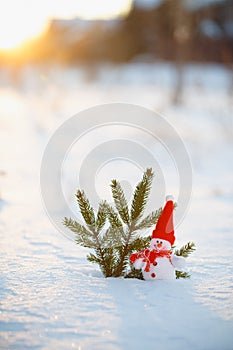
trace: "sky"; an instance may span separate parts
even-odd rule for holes
[[[65,19],[77,17],[85,19],[110,19],[129,12],[132,5],[133,0],[39,0],[0,0],[0,49],[11,49],[18,46],[27,40],[38,35],[46,29],[49,21],[52,18],[65,18]]]

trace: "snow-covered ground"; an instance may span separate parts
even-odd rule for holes
[[[140,63],[118,67],[107,66],[92,71],[77,69],[64,70],[43,68],[26,70],[21,74],[2,71],[0,75],[0,153],[1,157],[0,172],[0,237],[1,241],[0,288],[0,349],[115,349],[165,349],[231,350],[233,346],[233,199],[233,128],[232,78],[227,70],[220,66],[189,66],[185,68],[183,102],[175,106],[171,104],[176,74],[173,66],[168,64],[149,65]],[[178,247],[190,240],[196,242],[197,250],[187,261],[188,269],[192,276],[190,280],[160,281],[153,283],[137,280],[103,278],[97,266],[88,263],[85,258],[86,250],[77,246],[74,242],[56,230],[45,213],[40,194],[40,164],[47,141],[61,123],[74,114],[93,105],[110,102],[124,102],[136,104],[161,112],[181,136],[189,152],[193,167],[193,193],[188,213],[176,231]],[[111,179],[119,174],[110,174]],[[131,176],[128,171],[126,179]]]

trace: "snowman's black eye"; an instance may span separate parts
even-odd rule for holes
[[[164,242],[160,241],[161,244]]]
[[[157,243],[159,243],[158,239],[156,242]]]

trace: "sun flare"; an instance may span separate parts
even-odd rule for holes
[[[44,30],[42,29],[46,26],[44,21],[38,22],[40,21],[34,22],[29,20],[22,23],[19,23],[15,22],[13,26],[3,20],[0,20],[0,49],[13,49],[19,46],[28,40],[36,36]]]
[[[20,45],[26,41],[40,34],[46,27],[46,25],[51,18],[70,18],[79,17],[85,19],[110,19],[128,13],[132,5],[132,0],[58,0],[41,0],[41,2],[29,0],[12,0],[4,1],[0,0],[0,49],[12,49]]]
[[[9,0],[3,4],[5,5],[1,4],[0,11],[0,49],[10,49],[14,48],[18,46],[28,39],[32,38],[42,31],[46,24],[45,18],[42,14],[42,12],[36,13],[36,9],[33,9],[32,2],[20,0],[16,1]]]

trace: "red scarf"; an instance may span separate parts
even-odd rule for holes
[[[141,251],[140,252],[134,253],[130,256],[130,262],[133,263],[138,259],[142,258],[144,263],[145,262],[146,262],[146,266],[144,270],[145,272],[149,272],[150,270],[150,264],[152,264],[156,265],[156,259],[160,257],[165,257],[169,259],[169,260],[171,264],[171,257],[172,251],[170,250],[153,250],[145,249]]]

